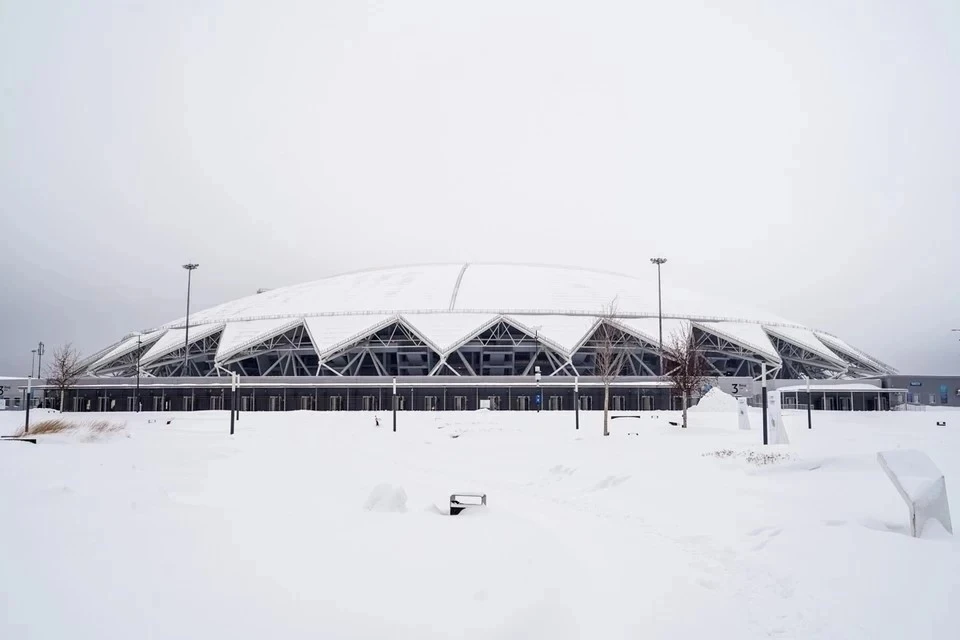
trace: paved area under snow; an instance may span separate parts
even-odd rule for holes
[[[397,434],[389,430],[389,413],[375,429],[372,413],[242,414],[236,437],[227,436],[228,413],[65,415],[67,419],[125,422],[123,431],[94,438],[88,431],[42,437],[39,445],[0,443],[0,638],[613,638],[955,638],[960,627],[960,543],[934,525],[922,540],[908,537],[907,509],[874,458],[878,449],[917,448],[926,451],[946,474],[955,517],[960,517],[960,413],[818,413],[814,431],[805,430],[805,414],[785,412],[791,446],[771,448],[780,459],[758,465],[760,431],[738,432],[735,412],[691,412],[688,431],[667,425],[677,414],[659,412],[613,422],[613,436],[602,438],[600,412],[581,415],[581,430],[575,432],[572,413],[402,413]],[[451,491],[486,491],[490,506],[455,518],[440,514]],[[0,412],[0,431],[15,431],[22,414]]]

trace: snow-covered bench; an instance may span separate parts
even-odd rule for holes
[[[468,507],[481,506],[486,506],[486,494],[469,492],[463,493],[455,493],[450,496],[450,515],[457,515]]]
[[[933,462],[925,453],[915,450],[894,450],[877,453],[878,462],[907,504],[910,512],[911,533],[915,538],[921,535],[926,521],[933,519],[939,521],[948,532],[953,533],[944,476]]]

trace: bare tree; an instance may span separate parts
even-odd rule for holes
[[[609,305],[605,307],[600,318],[600,322],[593,336],[593,341],[595,345],[595,375],[600,378],[604,388],[603,413],[603,436],[609,436],[609,407],[610,385],[620,374],[623,366],[625,352],[621,347],[622,332],[614,324],[618,312],[615,298]]]
[[[682,394],[682,428],[687,428],[687,412],[688,398],[700,392],[704,384],[713,379],[709,365],[703,353],[697,345],[692,334],[684,332],[672,335],[669,344],[666,348],[667,370],[666,376],[677,390]]]
[[[64,411],[66,391],[72,388],[83,372],[82,364],[79,352],[68,343],[59,347],[54,351],[53,360],[48,366],[47,370],[48,376],[46,380],[59,391],[59,411]]]

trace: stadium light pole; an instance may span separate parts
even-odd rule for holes
[[[661,275],[661,268],[662,264],[666,263],[667,259],[663,257],[655,257],[650,259],[651,263],[657,265],[658,283],[658,313],[659,335],[659,360],[660,376],[664,376],[663,357],[663,337],[662,314],[662,298]]]
[[[188,362],[189,340],[189,319],[190,303],[191,285],[192,271],[198,268],[199,264],[195,263],[188,263],[181,266],[188,271],[187,299],[186,306],[185,337],[185,349],[183,370],[180,376],[185,376],[187,372]]]
[[[42,356],[45,351],[45,345],[41,340],[38,344],[37,355],[38,353],[37,364],[37,377],[38,379],[42,378],[42,365],[41,367],[42,360]]]

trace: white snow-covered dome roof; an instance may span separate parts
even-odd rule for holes
[[[355,272],[270,290],[218,305],[191,315],[190,326],[214,322],[228,322],[269,318],[341,315],[345,314],[495,313],[583,315],[597,316],[615,300],[618,314],[628,317],[657,317],[657,283],[655,269],[643,277],[570,267],[509,264],[460,264],[408,266]],[[670,317],[722,321],[737,320],[801,326],[770,314],[753,310],[672,287],[663,290],[663,316]],[[164,327],[182,327],[185,319],[181,318]]]
[[[644,340],[656,339],[658,332],[657,271],[646,264],[641,277],[573,267],[493,263],[457,263],[407,266],[354,272],[265,291],[192,313],[189,325],[190,341],[217,334],[216,362],[223,362],[256,343],[303,325],[320,359],[353,340],[401,319],[439,354],[446,354],[499,318],[536,334],[562,354],[571,355],[594,328],[598,320],[614,304],[618,324]],[[884,372],[890,368],[833,336],[776,316],[724,300],[668,286],[662,290],[664,336],[692,325],[774,362],[780,361],[777,345],[781,340],[840,368],[852,360]],[[184,344],[184,317],[140,334],[140,344],[151,342],[142,359],[148,363],[166,356]],[[138,346],[134,335],[101,352],[90,368],[104,369]]]

